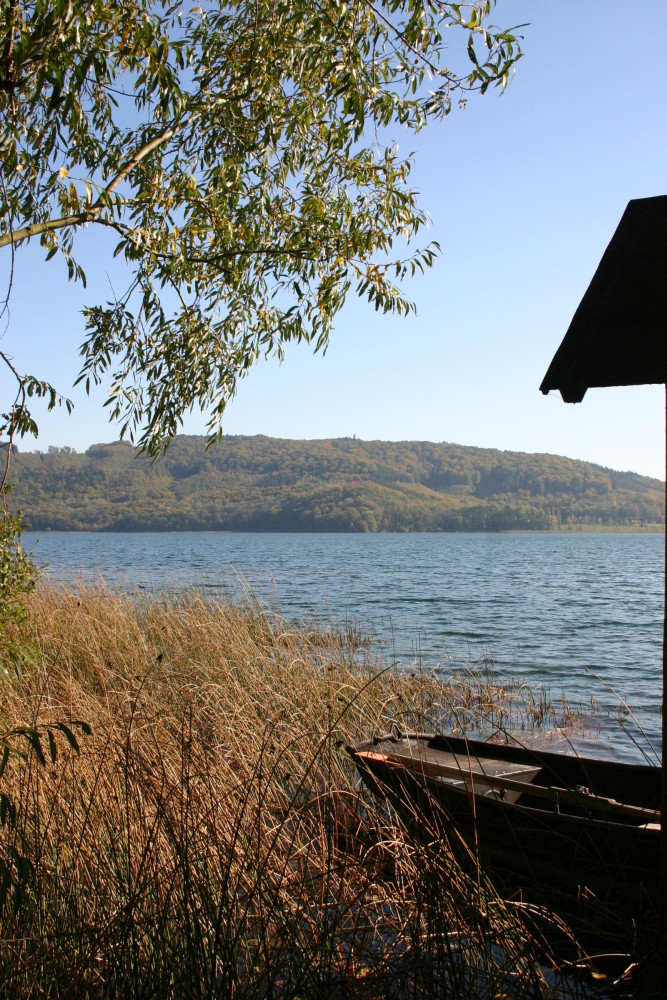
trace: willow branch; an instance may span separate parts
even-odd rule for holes
[[[91,208],[87,211],[41,223],[36,223],[17,231],[6,234],[0,238],[0,248],[10,244],[14,245],[19,242],[50,231],[57,230],[70,226],[76,226],[91,222],[110,227],[124,234],[125,228],[112,220],[98,218]]]
[[[11,449],[14,437],[14,428],[10,417],[8,424],[8,437],[2,470],[2,475],[0,479],[0,500],[5,518],[8,512],[8,507],[6,499],[6,487],[9,470],[11,453]],[[0,351],[0,359],[13,375],[18,383],[17,393],[12,408],[12,412],[20,401],[20,405],[25,405],[26,391],[24,382],[8,355]]]
[[[94,222],[118,229],[118,224],[112,220],[99,218],[101,212],[107,206],[109,197],[147,155],[171,138],[186,125],[187,121],[178,126],[171,126],[140,149],[123,167],[104,189],[95,202],[84,211],[60,218],[33,224],[16,231],[11,231],[0,237],[0,248],[23,241],[46,232],[58,230],[70,226],[79,226],[89,222]]]

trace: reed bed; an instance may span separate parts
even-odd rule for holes
[[[54,729],[43,765],[34,750],[8,760],[0,786],[16,814],[5,810],[0,852],[10,882],[1,913],[0,996],[16,998],[347,998],[560,997],[538,956],[537,914],[502,901],[474,861],[464,869],[439,845],[411,842],[389,809],[364,796],[343,746],[398,724],[402,729],[497,724],[499,715],[546,719],[548,704],[525,689],[498,689],[484,672],[446,681],[432,672],[388,670],[351,636],[329,624],[289,624],[250,598],[239,604],[210,604],[193,592],[162,600],[87,587],[65,592],[42,585],[29,597],[22,646],[32,651],[22,669],[7,663],[2,678],[1,732],[84,719],[93,731],[79,738],[78,752]]]

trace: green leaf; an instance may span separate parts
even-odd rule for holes
[[[11,753],[11,748],[6,742],[2,741],[2,751],[0,755],[0,779],[4,773],[8,761]]]
[[[78,754],[79,752],[79,744],[71,728],[67,725],[63,723],[59,723],[53,728],[57,728],[62,733],[72,749]],[[90,730],[88,726],[88,735],[90,734]]]
[[[55,764],[57,757],[57,748],[55,738],[51,729],[48,729],[47,732],[51,762]]]
[[[37,730],[27,731],[27,736],[31,747],[41,766],[46,767],[46,759],[43,751],[41,734]]]

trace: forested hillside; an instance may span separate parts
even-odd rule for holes
[[[10,477],[15,484],[13,506],[23,508],[26,521],[35,530],[89,530],[430,531],[554,530],[574,524],[597,526],[643,526],[664,522],[664,488],[661,481],[552,455],[507,452],[442,443],[365,441],[354,439],[303,441],[274,439],[264,436],[226,437],[207,451],[205,437],[178,436],[164,457],[152,463],[127,443],[97,444],[81,455],[68,448],[13,454]]]

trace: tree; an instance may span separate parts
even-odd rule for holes
[[[178,430],[183,414],[196,405],[208,411],[210,434],[218,434],[225,405],[258,356],[278,354],[294,339],[325,349],[334,319],[351,289],[385,312],[405,313],[412,307],[397,285],[406,275],[431,264],[438,245],[396,252],[398,239],[410,243],[427,221],[408,182],[411,163],[391,142],[389,126],[418,131],[430,120],[442,118],[471,91],[505,85],[520,52],[514,34],[487,26],[494,0],[459,4],[419,0],[205,0],[192,9],[154,0],[0,0],[1,217],[0,246],[17,267],[22,244],[39,239],[47,260],[60,254],[72,280],[86,280],[75,254],[75,236],[84,225],[105,227],[117,235],[115,252],[128,262],[128,287],[112,300],[86,309],[81,379],[87,386],[110,378],[109,406],[124,435],[155,455]],[[21,371],[7,352],[0,355],[16,378],[17,396],[0,421],[0,431],[7,439],[38,431],[29,408],[31,395],[70,406],[47,381]],[[445,61],[448,29],[459,30],[464,68],[456,71]]]

